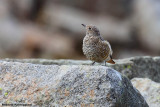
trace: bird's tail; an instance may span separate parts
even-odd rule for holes
[[[115,63],[111,58],[108,62],[107,60],[108,63],[115,64]]]

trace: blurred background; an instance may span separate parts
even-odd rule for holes
[[[104,39],[108,40],[112,46],[114,52],[113,57],[115,59],[122,58],[126,58],[134,56],[139,56],[148,55],[153,56],[160,55],[160,0],[0,0],[0,58],[36,58],[59,59],[86,59],[82,52],[82,42],[85,35],[85,29],[81,25],[82,23],[87,24],[91,24],[95,25],[99,28]]]

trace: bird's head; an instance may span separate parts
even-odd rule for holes
[[[92,25],[88,25],[82,24],[82,26],[86,28],[86,35],[93,36],[100,36],[100,34],[99,30],[96,26]]]

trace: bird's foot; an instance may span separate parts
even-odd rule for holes
[[[91,65],[94,65],[95,64],[95,60],[94,63],[93,61]]]

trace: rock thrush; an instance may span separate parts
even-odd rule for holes
[[[81,25],[84,26],[86,29],[86,35],[83,40],[83,49],[82,49],[85,56],[92,61],[93,61],[92,65],[96,62],[105,62],[105,66],[106,64],[106,62],[113,64],[115,64],[115,63],[112,59],[112,57],[113,51],[112,51],[110,43],[108,41],[104,40],[100,34],[100,33],[99,29],[95,26],[91,25],[87,25],[83,24]]]

